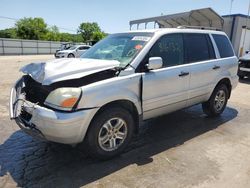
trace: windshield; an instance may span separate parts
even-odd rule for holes
[[[106,38],[96,44],[82,55],[81,58],[97,59],[108,60],[116,60],[120,62],[120,67],[124,67],[131,63],[131,62],[151,38],[153,34],[154,33],[127,33],[123,34],[114,34],[110,35]]]
[[[73,46],[68,49],[70,50],[74,50],[78,47],[77,46]]]

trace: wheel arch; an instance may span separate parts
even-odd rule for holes
[[[70,55],[74,55],[72,56],[75,57],[75,54],[71,52],[66,56],[69,57]]]
[[[141,119],[140,115],[135,104],[131,101],[126,99],[120,99],[122,100],[117,100],[110,102],[109,102],[105,104],[99,109],[98,110],[95,114],[91,120],[86,132],[86,136],[87,135],[91,126],[93,121],[97,115],[98,115],[106,109],[112,107],[121,107],[129,111],[133,117],[135,124],[135,133],[138,133],[139,131],[139,127]]]
[[[225,84],[228,89],[229,94],[228,98],[230,98],[231,94],[232,86],[231,82],[229,78],[225,77],[226,78],[223,78],[218,82],[214,88],[214,89],[218,86],[222,84]]]

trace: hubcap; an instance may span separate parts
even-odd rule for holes
[[[214,105],[215,109],[217,112],[221,110],[223,107],[226,101],[226,97],[225,92],[224,90],[219,90],[216,95],[215,98]]]
[[[127,136],[127,125],[125,121],[123,119],[119,118],[113,118],[104,123],[99,132],[98,139],[99,145],[103,150],[107,151],[111,151],[115,150],[120,147],[126,138]]]

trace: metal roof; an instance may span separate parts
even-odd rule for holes
[[[180,13],[168,15],[164,15],[155,17],[148,18],[135,20],[129,22],[130,26],[130,30],[131,29],[133,25],[137,25],[137,29],[138,29],[140,24],[145,24],[145,28],[147,28],[147,24],[151,22],[153,22],[155,28],[156,24],[158,24],[160,28],[173,28],[177,27],[181,25],[195,26],[214,27],[214,28],[223,29],[224,21],[224,19],[217,13],[211,8],[204,8],[202,9],[198,9],[187,12]]]

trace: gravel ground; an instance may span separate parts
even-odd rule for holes
[[[123,155],[112,160],[101,162],[87,158],[85,153],[78,147],[73,148],[69,146],[39,141],[23,133],[14,122],[9,120],[8,109],[9,91],[15,80],[21,75],[18,71],[21,66],[31,62],[52,59],[53,55],[38,55],[36,56],[4,56],[0,57],[0,153],[0,187],[79,187],[83,186],[90,187],[192,187],[231,187],[240,188],[250,187],[250,80],[242,81],[233,92],[227,108],[221,117],[210,119],[203,114],[200,105],[147,121],[143,125],[139,133]]]

